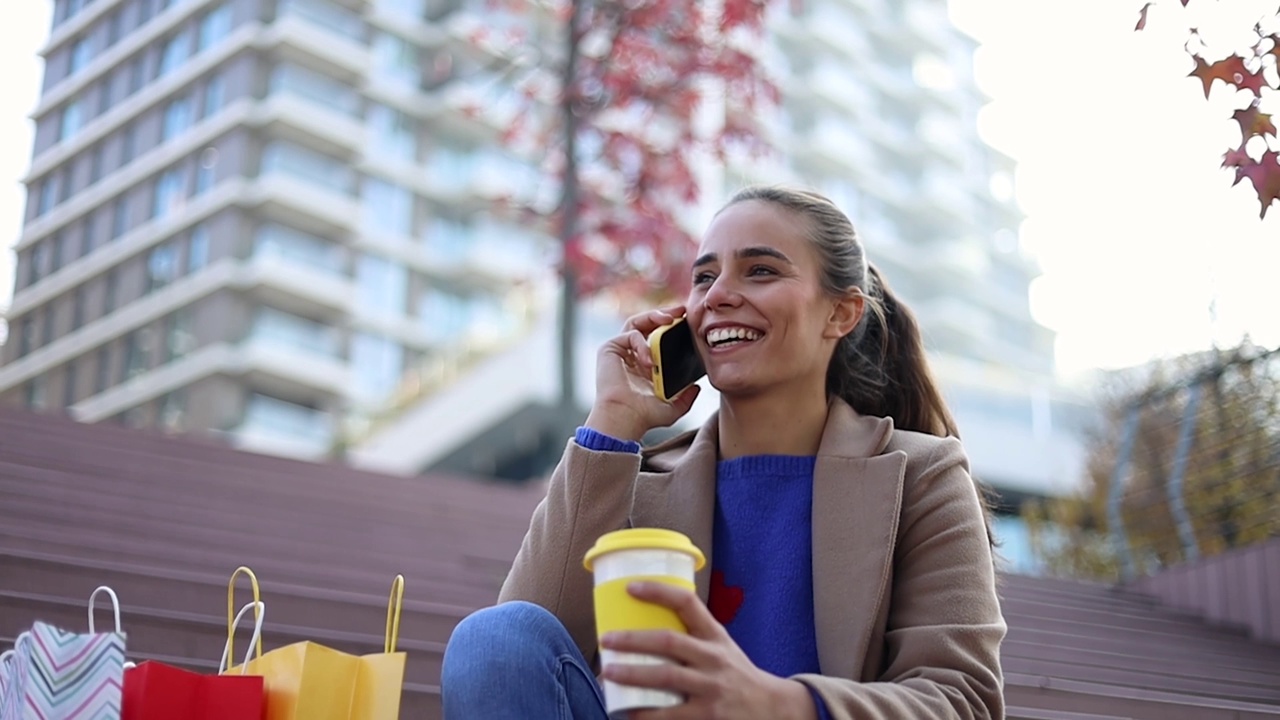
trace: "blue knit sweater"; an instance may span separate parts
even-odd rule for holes
[[[711,612],[757,667],[778,677],[820,672],[816,643],[812,570],[812,539],[811,522],[814,457],[782,456],[749,456],[717,463],[716,504],[713,529],[711,588],[708,604]],[[577,443],[588,449],[613,452],[639,452],[640,444],[622,441],[583,427],[577,431]],[[820,696],[809,687],[820,720],[831,719]]]

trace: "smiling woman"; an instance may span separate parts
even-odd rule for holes
[[[850,220],[828,200],[812,192],[749,187],[718,214],[704,236],[686,305],[636,315],[598,354],[596,403],[559,464],[500,595],[500,605],[474,613],[457,627],[446,650],[441,680],[445,718],[551,717],[604,719],[598,675],[620,685],[671,690],[687,699],[677,707],[632,712],[633,720],[696,718],[1001,718],[1004,713],[998,653],[1006,628],[997,602],[988,521],[952,420],[926,365],[916,322],[867,260]],[[628,589],[635,598],[672,609],[689,630],[595,633],[592,578],[579,565],[598,537],[626,527],[666,528],[686,534],[710,559],[691,590],[639,582]],[[694,384],[667,403],[654,394],[648,336],[684,316],[719,402],[719,411],[700,429],[647,449],[638,442],[650,429],[670,425],[689,411],[700,389]],[[663,657],[672,664],[598,666],[600,649]]]

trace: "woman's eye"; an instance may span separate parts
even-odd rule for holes
[[[752,266],[748,274],[750,276],[775,275],[776,273],[773,268],[762,265]]]
[[[696,273],[693,279],[693,283],[696,285],[704,284],[713,280],[714,278],[711,273],[707,272]]]

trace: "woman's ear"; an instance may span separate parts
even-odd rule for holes
[[[843,296],[835,300],[827,324],[827,331],[824,336],[833,339],[839,339],[851,333],[858,325],[866,310],[866,297],[858,288],[850,288]]]

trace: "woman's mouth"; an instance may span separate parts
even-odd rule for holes
[[[763,337],[763,333],[754,329],[742,326],[721,326],[708,331],[705,335],[705,341],[710,349],[725,349],[753,342]]]

